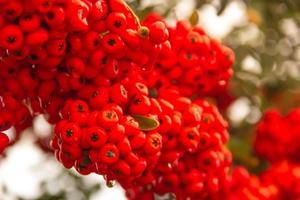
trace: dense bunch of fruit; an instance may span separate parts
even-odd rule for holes
[[[180,199],[214,198],[219,195],[231,163],[231,155],[224,145],[228,139],[227,124],[214,106],[201,99],[191,101],[190,96],[199,93],[197,81],[189,94],[182,89],[189,86],[185,81],[191,78],[187,76],[184,82],[172,84],[177,77],[169,76],[169,71],[177,62],[179,71],[197,76],[199,80],[206,81],[203,77],[196,74],[203,63],[214,63],[215,69],[210,69],[204,64],[202,68],[215,72],[214,78],[224,83],[228,81],[230,74],[224,79],[219,77],[219,71],[214,71],[224,66],[228,71],[233,61],[232,57],[228,57],[229,50],[215,41],[211,40],[202,32],[196,32],[196,28],[187,27],[175,32],[162,21],[149,21],[142,26],[129,7],[121,0],[33,0],[29,2],[21,0],[0,1],[0,50],[1,102],[0,127],[2,132],[13,126],[18,133],[32,125],[33,116],[44,113],[49,122],[55,125],[54,134],[51,145],[58,160],[67,168],[73,167],[80,173],[85,175],[93,172],[104,176],[108,184],[116,180],[124,187],[130,199],[140,199],[141,193],[159,194],[174,193]],[[1,133],[1,152],[8,144],[8,137]],[[191,46],[175,47],[179,40],[190,40]],[[171,54],[178,54],[180,59],[171,64],[162,64],[169,62]],[[201,89],[201,94],[209,95],[210,91]],[[205,38],[205,47],[203,45],[202,37]],[[177,24],[188,24],[183,21]]]
[[[292,200],[300,198],[300,179],[299,154],[300,150],[299,141],[300,136],[299,132],[300,112],[300,108],[293,108],[288,114],[284,116],[276,109],[268,110],[264,115],[262,119],[257,126],[254,144],[254,148],[258,156],[267,160],[271,165],[269,168],[262,172],[260,176],[260,181],[267,185],[275,186],[277,195],[267,199],[275,200],[279,200],[283,199]]]
[[[231,154],[225,146],[229,138],[227,122],[223,119],[217,108],[203,99],[204,96],[218,97],[220,93],[225,93],[231,74],[234,55],[231,49],[208,37],[200,27],[192,27],[187,21],[178,21],[175,27],[170,26],[159,16],[151,13],[142,24],[123,0],[0,0],[0,110],[0,131],[4,132],[13,127],[16,134],[14,141],[10,141],[5,133],[0,133],[0,154],[18,139],[21,132],[31,126],[35,116],[43,114],[54,127],[51,146],[57,159],[67,168],[74,168],[82,175],[93,173],[102,175],[110,186],[117,180],[126,191],[127,197],[132,200],[147,199],[152,200],[158,195],[173,194],[178,199],[230,199],[274,199],[287,198],[288,189],[274,178],[283,171],[275,167],[263,174],[262,179],[248,174],[243,168],[236,168],[231,176],[229,172],[232,161]],[[258,153],[272,162],[283,159],[296,160],[298,149],[296,144],[299,111],[294,110],[285,119],[275,112],[268,113],[258,128],[255,146]],[[297,173],[287,174],[286,184],[293,184],[298,181]],[[298,172],[297,167],[284,164],[294,171]],[[290,134],[281,134],[289,129]],[[274,143],[278,144],[274,149]]]
[[[14,0],[12,1],[1,1],[0,20],[1,35],[0,40],[1,64],[1,102],[0,131],[4,131],[13,126],[19,132],[31,125],[32,116],[43,112],[48,115],[50,123],[56,123],[61,119],[60,110],[67,99],[90,99],[92,106],[99,107],[106,103],[108,88],[115,88],[113,92],[118,101],[125,101],[117,96],[118,84],[122,93],[122,86],[119,82],[124,77],[128,79],[127,73],[134,73],[142,70],[147,66],[153,65],[155,52],[159,52],[158,44],[153,43],[149,34],[149,30],[141,26],[131,11],[123,1],[85,1],[33,0],[29,2]],[[125,102],[117,102],[123,104]]]
[[[163,52],[159,57],[154,70],[148,75],[155,87],[168,86],[176,87],[183,95],[190,97],[219,96],[226,91],[229,79],[231,78],[233,72],[231,67],[234,60],[234,55],[233,51],[216,40],[208,37],[200,27],[194,27],[187,21],[178,21],[175,27],[170,26],[159,16],[155,14],[149,14],[143,22],[144,25],[151,28],[153,23],[162,26],[166,26],[169,33],[169,42],[165,42],[162,47]],[[163,78],[160,74],[164,74]]]
[[[278,193],[277,198],[273,198],[273,199],[278,200],[284,199],[289,200],[299,199],[300,197],[300,167],[298,164],[294,164],[288,161],[281,161],[273,165],[260,176],[263,178],[261,178],[264,183],[269,184],[276,186]]]
[[[260,177],[254,175],[250,175],[248,171],[245,168],[241,167],[235,167],[232,173],[232,176],[228,178],[227,191],[228,196],[228,200],[250,200],[254,199],[261,200],[279,200],[278,197],[278,188],[272,183],[274,182],[263,182],[260,178]]]
[[[256,153],[263,158],[273,163],[281,161],[286,159],[297,163],[300,161],[299,152],[300,154],[300,146],[299,142],[300,136],[300,109],[292,109],[286,116],[282,116],[277,110],[270,110],[266,112],[263,118],[257,127],[256,136],[254,146]]]
[[[231,162],[231,153],[222,145],[228,140],[228,135],[226,129],[227,125],[218,112],[215,107],[210,105],[206,102],[201,100],[195,102],[186,110],[197,109],[201,108],[202,119],[197,121],[196,120],[186,116],[186,111],[182,111],[182,127],[178,127],[176,132],[172,130],[167,132],[163,132],[163,143],[160,157],[156,167],[152,172],[146,171],[147,173],[137,179],[137,184],[131,180],[120,181],[121,185],[132,186],[127,192],[130,199],[142,199],[146,195],[153,199],[154,194],[161,195],[171,192],[176,195],[177,199],[196,199],[215,198],[220,197]],[[180,110],[174,112],[178,113],[180,117]]]

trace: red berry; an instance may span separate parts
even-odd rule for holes
[[[149,133],[146,137],[146,141],[144,145],[144,149],[146,153],[151,155],[155,154],[161,150],[162,146],[162,138],[160,134],[158,133]]]
[[[126,88],[121,84],[116,84],[112,86],[111,91],[111,100],[115,103],[121,105],[125,105],[127,103],[128,97]]]
[[[127,23],[126,16],[122,13],[117,12],[114,12],[110,13],[106,21],[107,22],[107,26],[110,31],[114,33],[121,33],[125,31],[127,27]]]
[[[152,42],[156,44],[158,44],[162,43],[167,40],[168,36],[169,38],[169,33],[164,23],[159,21],[157,21],[152,24],[149,29],[150,29],[149,37]]]
[[[125,177],[130,175],[130,167],[125,161],[121,160],[118,161],[118,162],[112,165],[111,169],[114,175],[116,175],[118,177]]]
[[[70,143],[70,144],[74,143],[78,143],[81,136],[81,131],[79,127],[74,123],[69,122],[65,124],[64,124],[61,131],[60,136],[63,142]]]
[[[111,33],[109,33],[105,35],[102,40],[102,44],[104,49],[107,53],[114,54],[119,53],[124,50],[125,46],[124,42],[123,41],[119,35]]]
[[[108,88],[100,87],[93,91],[93,92],[90,98],[89,99],[89,103],[92,107],[96,109],[100,109],[105,105],[108,103],[109,99],[109,90]]]
[[[197,149],[199,144],[200,136],[199,132],[196,127],[186,127],[180,134],[180,138],[179,138],[181,143],[185,148],[188,151],[195,152]]]
[[[114,110],[109,110],[107,109],[105,110],[100,111],[98,118],[98,124],[101,126],[105,128],[109,128],[113,127],[118,124],[119,118],[117,114]]]
[[[39,15],[32,13],[34,14],[28,14],[22,15],[20,19],[19,20],[19,25],[21,29],[25,32],[30,32],[34,31],[39,28],[41,21]]]
[[[48,31],[44,30],[46,29],[40,28],[28,34],[25,38],[25,43],[30,46],[40,46],[47,42],[47,41],[49,38],[49,36]]]
[[[52,56],[63,56],[65,53],[67,45],[65,40],[51,40],[47,42],[46,46],[48,54]]]
[[[105,144],[106,142],[108,137],[105,131],[102,129],[98,127],[91,127],[87,129],[86,129],[85,133],[85,137],[87,141],[88,144],[93,148],[98,148]]]
[[[130,104],[130,109],[129,107],[130,113],[134,114],[145,115],[147,115],[148,114],[151,108],[151,104],[150,100],[147,96],[143,95],[136,95],[133,99],[131,103]]]
[[[119,159],[119,151],[117,147],[115,145],[111,144],[106,144],[100,149],[99,156],[99,160],[107,164],[109,164],[116,163]]]
[[[57,26],[62,24],[65,20],[65,11],[62,7],[56,6],[52,6],[45,14],[44,18],[46,22],[49,26]]]
[[[0,45],[4,48],[11,50],[13,50],[20,49],[23,44],[24,40],[24,37],[22,32],[18,26],[12,25],[6,25],[8,26],[4,26],[0,31],[1,32],[0,37]]]

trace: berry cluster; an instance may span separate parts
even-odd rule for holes
[[[288,161],[284,160],[271,165],[268,169],[264,171],[258,176],[254,175],[250,175],[246,169],[242,167],[236,167],[233,171],[232,175],[228,177],[226,187],[225,200],[247,200],[251,199],[268,200],[294,200],[300,198],[300,193],[299,189],[300,183],[300,168],[299,164],[294,164]]]
[[[266,112],[263,118],[260,122],[257,127],[256,136],[254,146],[254,148],[257,154],[262,157],[273,163],[284,160],[289,160],[293,162],[299,162],[300,160],[299,156],[300,150],[300,146],[299,142],[300,136],[299,132],[300,130],[300,109],[292,109],[286,116],[282,116],[277,110],[270,110]]]
[[[273,165],[261,175],[261,180],[267,184],[271,184],[275,185],[278,191],[278,193],[277,198],[272,198],[275,200],[282,200],[280,199],[290,200],[299,199],[300,197],[300,166],[296,164],[293,164],[287,161],[283,161]]]
[[[234,54],[231,49],[219,43],[217,40],[209,38],[200,27],[194,27],[187,21],[178,21],[175,27],[168,26],[164,20],[156,14],[154,13],[148,15],[144,21],[143,24],[151,29],[154,26],[167,27],[169,32],[169,41],[164,43],[162,47],[163,51],[155,65],[156,71],[152,71],[152,79],[157,80],[156,85],[157,87],[169,85],[175,86],[184,95],[190,97],[200,97],[208,95],[213,96],[218,96],[225,92],[233,72],[231,67],[234,61]],[[165,74],[162,78],[159,74]]]
[[[262,181],[260,177],[254,175],[250,175],[248,171],[243,167],[235,167],[232,173],[232,176],[228,177],[227,192],[226,199],[229,200],[248,200],[252,199],[267,200],[279,200],[278,197],[279,192],[277,187],[278,186],[272,183],[274,182],[266,182]]]
[[[150,16],[141,24],[132,11],[123,0],[0,0],[0,81],[3,86],[0,90],[1,101],[0,114],[0,132],[13,127],[19,132],[32,125],[32,119],[39,114],[44,114],[49,122],[55,125],[53,137],[51,144],[57,159],[67,168],[74,168],[81,174],[86,175],[92,173],[102,175],[110,186],[116,179],[125,190],[129,199],[154,199],[154,195],[174,194],[179,199],[221,199],[231,163],[231,154],[224,145],[229,139],[227,122],[223,119],[216,107],[200,98],[205,95],[213,95],[225,88],[232,72],[231,67],[234,58],[231,50],[214,40],[208,38],[200,28],[192,27],[186,22],[180,21],[174,29],[161,20],[156,20]],[[0,134],[0,153],[8,144],[7,135]]]
[[[137,19],[128,6],[122,1],[113,0],[109,1],[100,0],[94,1],[33,0],[29,2],[21,0],[0,1],[0,29],[1,33],[0,42],[0,80],[3,87],[1,87],[0,131],[6,130],[13,126],[18,136],[20,132],[32,124],[32,119],[36,114],[44,113],[48,115],[50,123],[55,123],[60,120],[59,110],[64,104],[66,98],[84,98],[91,95],[90,92],[96,88],[109,87],[132,71],[140,71],[151,65],[159,51],[158,44],[152,43],[147,27],[141,27]],[[100,101],[105,102],[104,93],[99,95]],[[100,103],[96,100],[94,104]],[[115,85],[115,90],[119,89]]]
[[[175,106],[175,111],[170,121],[174,121],[181,122],[181,126],[176,125],[176,129],[169,129],[169,131],[159,128],[158,130],[162,135],[163,140],[161,154],[156,167],[153,171],[147,171],[135,182],[126,180],[120,182],[125,188],[129,186],[132,188],[126,191],[129,199],[140,199],[142,198],[153,199],[155,194],[164,196],[167,193],[174,193],[177,199],[198,199],[215,198],[220,197],[222,189],[224,185],[227,173],[231,164],[231,153],[222,145],[228,140],[228,134],[226,129],[227,124],[222,118],[214,106],[209,105],[207,102],[200,100],[196,101],[189,105],[187,104],[183,107],[183,100],[181,96],[178,100],[182,104],[179,108]],[[173,100],[174,104],[180,106],[179,102],[175,103],[176,100]],[[161,121],[167,121],[166,115]],[[161,125],[166,125],[166,122]]]
[[[274,109],[267,111],[257,126],[256,135],[254,143],[254,149],[259,156],[270,162],[271,166],[260,175],[260,182],[269,186],[275,186],[275,188],[263,191],[266,192],[276,191],[276,196],[266,199],[275,200],[279,200],[284,199],[291,200],[300,198],[299,192],[300,180],[300,176],[299,157],[300,147],[298,142],[300,137],[299,132],[300,112],[299,108],[292,109],[286,116],[281,115],[279,111]]]

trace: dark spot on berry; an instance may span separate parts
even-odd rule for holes
[[[203,84],[198,84],[197,88],[198,87],[200,89],[204,89],[205,87],[205,85]]]
[[[158,147],[160,145],[160,141],[157,137],[153,137],[155,138],[152,138],[151,144],[152,142],[153,147]]]
[[[197,81],[201,80],[201,76],[200,75],[196,75],[195,77],[194,75],[194,80]]]
[[[99,138],[98,134],[94,133],[93,133],[91,137],[91,140],[95,142],[99,140]]]
[[[15,51],[14,55],[17,56],[22,56],[22,51]]]
[[[173,185],[171,181],[167,180],[165,180],[164,183],[164,185],[168,187],[172,187]]]
[[[32,54],[29,56],[31,60],[35,61],[39,59],[39,57],[37,55],[33,54]]]
[[[98,96],[100,94],[98,93],[100,92],[97,91],[93,92],[92,96],[93,98]]]
[[[193,56],[191,55],[193,54],[187,53],[186,56],[187,59],[190,60],[191,60]]]
[[[32,15],[28,14],[23,17],[25,19],[23,20],[30,21],[32,19]]]
[[[207,124],[209,122],[210,118],[208,116],[204,116],[203,119],[204,123]]]
[[[114,170],[114,173],[117,175],[121,175],[122,173],[122,171],[118,169]]]
[[[112,119],[114,115],[113,114],[112,112],[107,112],[106,111],[105,116],[107,119]]]
[[[195,139],[194,134],[193,132],[189,132],[188,135],[187,135],[190,140],[194,140]]]
[[[139,98],[135,98],[137,99],[134,99],[133,103],[137,105],[141,104],[142,102],[143,101]]]
[[[211,164],[211,160],[210,159],[206,159],[203,161],[204,165],[208,165],[207,166]]]
[[[47,14],[47,18],[51,20],[53,20],[55,16],[53,12],[48,12]]]
[[[84,106],[80,104],[77,106],[77,110],[80,112],[84,112]]]
[[[10,9],[6,11],[6,14],[9,16],[13,16],[15,13],[15,11]]]
[[[208,70],[210,71],[207,71],[207,75],[210,76],[216,75],[214,74],[216,73],[212,70]]]
[[[66,131],[66,136],[68,137],[72,137],[73,135],[73,130],[69,129]]]
[[[119,21],[115,21],[114,24],[114,25],[116,28],[120,28],[122,25],[123,24]]]
[[[9,36],[7,39],[8,44],[9,43],[13,43],[16,42],[16,38],[13,36]]]
[[[195,44],[197,42],[196,38],[192,37],[190,41],[191,41],[192,44]]]
[[[100,43],[99,39],[95,39],[93,42],[93,44],[96,48]]]
[[[58,50],[61,51],[65,49],[65,47],[64,43],[60,43],[58,46]]]
[[[79,82],[82,84],[86,83],[85,82],[85,78],[81,76],[79,79]]]
[[[137,87],[141,90],[142,90],[146,87],[142,84],[137,84]]]
[[[108,39],[108,43],[110,46],[114,46],[116,43],[116,41],[114,39],[110,39],[109,41]]]
[[[111,151],[107,151],[106,153],[106,157],[113,158],[111,157],[115,157],[115,152]]]
[[[12,68],[10,68],[7,70],[8,74],[12,74],[16,71]]]
[[[108,57],[105,56],[102,60],[102,64],[107,64],[108,62]]]
[[[47,8],[48,7],[50,6],[50,2],[48,1],[47,1],[42,4],[42,5]]]
[[[30,71],[29,76],[30,74],[31,79],[34,79],[32,80],[36,79],[36,75],[35,75],[34,71]]]

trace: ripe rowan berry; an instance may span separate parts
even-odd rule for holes
[[[117,12],[113,12],[109,14],[106,21],[107,22],[107,26],[110,31],[114,33],[121,33],[125,31],[127,27],[127,22],[126,17],[123,13]]]
[[[8,25],[1,28],[0,43],[0,45],[4,48],[8,49],[9,50],[13,50],[20,49],[22,46],[24,41],[24,37],[22,32],[18,26],[14,25]]]
[[[75,123],[69,122],[65,124],[64,124],[60,133],[60,136],[63,142],[69,143],[72,144],[78,143],[81,136],[81,131],[79,127]]]
[[[107,144],[105,145],[100,149],[99,156],[99,160],[105,163],[109,164],[116,163],[119,159],[119,152],[118,148],[115,145],[111,144]]]
[[[25,43],[30,46],[41,46],[47,42],[49,38],[49,36],[48,31],[43,28],[39,28],[35,30],[26,35],[25,39]]]
[[[123,41],[119,35],[111,33],[107,33],[109,34],[104,35],[102,39],[102,44],[104,49],[107,53],[114,54],[119,53],[125,49],[125,45]]]
[[[52,56],[63,56],[65,53],[67,46],[66,41],[64,40],[51,40],[46,43],[47,53]]]
[[[84,138],[86,139],[88,144],[93,148],[98,148],[105,144],[107,140],[108,137],[105,131],[99,127],[90,127],[85,130],[85,134]]]
[[[58,26],[62,24],[65,20],[65,10],[61,7],[57,6],[53,6],[49,8],[49,10],[45,14],[44,18],[46,23],[50,26]]]
[[[166,41],[169,35],[169,34],[168,30],[163,22],[157,21],[152,24],[149,29],[150,29],[149,36],[150,39],[153,43],[158,44],[162,43]]]
[[[123,160],[119,160],[118,162],[112,165],[112,169],[110,169],[114,172],[112,173],[118,177],[119,176],[125,177],[123,176],[129,176],[131,172],[130,173],[131,169],[130,166],[124,161]]]
[[[105,128],[110,128],[115,126],[119,122],[119,118],[116,112],[113,110],[103,109],[105,110],[101,110],[98,117],[98,124]]]
[[[195,152],[197,150],[199,143],[200,138],[200,134],[196,127],[186,127],[180,134],[180,142],[188,151]]]
[[[19,22],[20,29],[25,32],[32,32],[39,28],[40,26],[41,20],[39,15],[33,13],[27,14],[25,14],[20,17]]]
[[[145,115],[149,113],[151,107],[151,103],[149,98],[147,96],[143,95],[138,95],[134,96],[130,104],[129,111],[130,109],[130,113],[134,114]]]
[[[102,108],[104,105],[108,103],[109,99],[109,89],[104,87],[100,87],[102,88],[98,88],[94,91],[89,99],[89,103],[93,108],[98,109]]]
[[[162,147],[162,138],[160,134],[158,133],[148,133],[147,137],[146,135],[146,140],[144,145],[144,149],[146,153],[152,155],[160,151]]]

